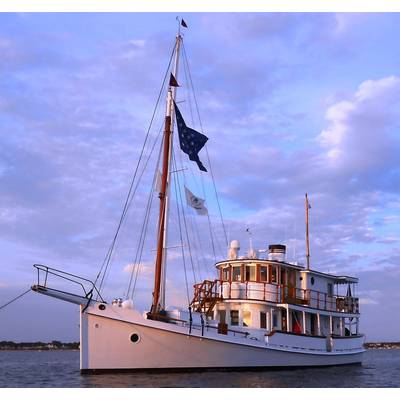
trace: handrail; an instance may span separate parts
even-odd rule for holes
[[[157,315],[156,319],[161,320],[177,322],[182,324],[182,326],[185,326],[189,324],[189,321],[171,317],[167,315],[165,315],[157,314]],[[214,326],[213,326],[206,323],[204,325],[192,324],[193,329],[194,328],[200,328],[208,330],[208,328],[217,329],[219,328]],[[236,334],[240,334],[245,336],[246,338],[249,334],[249,332],[242,331],[231,329],[230,328],[226,331],[231,332],[235,335]]]
[[[240,299],[269,301],[277,303],[302,304],[314,308],[322,310],[340,312],[359,313],[359,303],[358,298],[343,296],[330,296],[326,293],[317,291],[312,289],[304,289],[280,284],[264,282],[255,282],[226,281],[217,279],[213,281],[206,280],[200,283],[194,285],[194,296],[191,304],[196,304],[202,308],[205,302],[209,302],[213,299],[217,300],[230,299]],[[262,284],[262,288],[256,287]],[[238,286],[232,288],[233,284]],[[234,292],[239,290],[239,294]]]
[[[249,335],[249,332],[236,330],[228,328],[227,331],[228,332],[233,332],[235,337],[235,333],[243,335],[246,337]],[[219,328],[211,325],[206,324],[208,325],[205,325],[208,331],[208,328],[217,329]]]
[[[98,295],[102,302],[104,302],[104,300],[93,282],[90,280],[77,275],[44,265],[40,264],[36,264],[32,265],[37,269],[37,282],[38,286],[42,286],[46,288],[47,286],[48,276],[51,275],[56,276],[62,279],[69,281],[78,285],[82,288],[86,298],[89,298],[94,291]],[[44,279],[43,285],[41,285],[40,276],[41,270],[45,274]],[[91,285],[91,289],[89,290],[85,287],[81,281],[87,282]],[[77,279],[71,279],[75,277]]]

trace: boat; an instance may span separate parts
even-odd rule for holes
[[[107,302],[102,296],[102,286],[117,234],[95,281],[90,280],[62,270],[39,264],[34,265],[37,271],[37,282],[31,287],[35,292],[79,305],[80,309],[80,372],[87,373],[163,370],[290,368],[357,364],[362,363],[364,336],[359,330],[360,308],[356,294],[357,278],[318,271],[310,265],[309,226],[308,219],[310,206],[307,194],[305,200],[306,230],[306,266],[288,261],[285,244],[271,242],[264,251],[253,250],[251,239],[248,252],[240,254],[240,242],[234,239],[227,245],[225,258],[215,263],[216,276],[194,283],[192,297],[186,306],[171,309],[165,305],[168,220],[172,181],[172,174],[180,174],[173,151],[174,122],[176,122],[181,150],[198,169],[200,174],[205,174],[207,169],[200,160],[199,153],[208,139],[205,135],[188,127],[179,108],[181,103],[177,100],[179,61],[183,40],[182,29],[188,25],[181,19],[166,77],[166,107],[160,152],[162,171],[157,166],[153,181],[158,189],[158,215],[154,269],[154,281],[151,306],[144,313],[135,308],[134,299],[127,296]],[[188,204],[200,215],[207,213],[204,201],[181,184]],[[55,279],[68,283],[67,288],[75,285],[81,292],[51,285]],[[130,198],[128,196],[118,228],[118,232]],[[185,223],[181,214],[181,226]]]

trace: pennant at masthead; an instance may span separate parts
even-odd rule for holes
[[[170,77],[169,86],[175,87],[179,87],[180,86],[177,81],[173,74],[171,73],[170,72]]]

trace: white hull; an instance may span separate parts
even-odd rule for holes
[[[204,329],[203,337],[199,326],[190,333],[188,327],[163,322],[148,320],[136,311],[108,305],[105,310],[98,310],[98,303],[87,309],[81,318],[81,369],[82,373],[116,370],[223,368],[251,368],[274,367],[322,366],[359,363],[363,360],[362,337],[351,339],[342,339],[342,343],[333,343],[331,351],[327,351],[323,340],[324,348],[315,348],[318,340],[313,342],[312,338],[301,339],[303,343],[290,342],[291,335],[285,335],[286,344],[279,345],[272,340],[268,343],[261,337],[246,338],[239,334],[235,336],[218,334],[215,329]],[[135,333],[141,338],[137,343],[131,343],[130,336]],[[342,344],[343,340],[347,343],[353,342],[350,349],[344,349]]]

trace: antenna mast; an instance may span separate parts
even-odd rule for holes
[[[310,252],[309,233],[309,209],[311,208],[309,204],[307,192],[305,195],[305,200],[306,220],[306,254],[307,266],[307,270],[311,269],[310,268]]]

